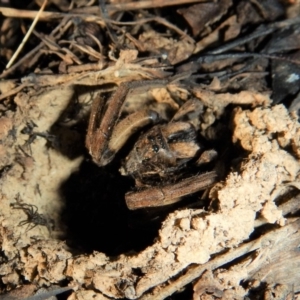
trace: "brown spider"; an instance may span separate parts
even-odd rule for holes
[[[90,118],[86,140],[86,145],[95,163],[100,166],[104,166],[111,162],[116,154],[123,146],[132,134],[138,131],[144,126],[155,123],[153,127],[141,135],[126,159],[121,171],[122,175],[133,176],[140,191],[127,193],[125,199],[129,209],[135,209],[139,208],[161,206],[177,202],[184,196],[191,194],[204,189],[216,182],[217,175],[215,171],[186,178],[183,174],[187,164],[201,153],[202,154],[196,165],[203,164],[204,158],[215,158],[216,151],[203,151],[197,140],[197,129],[188,121],[180,121],[188,115],[197,111],[200,101],[189,101],[183,105],[167,124],[162,124],[158,113],[151,110],[144,110],[131,114],[119,121],[123,105],[130,89],[149,86],[166,86],[168,82],[164,80],[127,83],[121,84],[105,105],[101,98],[97,98],[92,105]],[[157,182],[164,182],[158,186]]]
[[[14,210],[15,209],[22,209],[27,216],[27,219],[19,222],[18,226],[22,226],[28,224],[28,226],[26,231],[27,233],[30,229],[31,230],[37,226],[46,226],[49,231],[53,230],[53,223],[52,219],[51,221],[42,214],[40,214],[39,215],[37,206],[20,202],[19,197],[18,195],[17,202],[13,203],[10,203]]]

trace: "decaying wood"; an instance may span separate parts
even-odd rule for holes
[[[300,227],[300,222],[298,220],[286,226],[272,231],[253,241],[244,244],[221,255],[202,265],[194,266],[189,267],[185,274],[163,287],[159,287],[151,293],[145,295],[140,299],[164,299],[182,288],[202,275],[206,271],[213,271],[248,253],[249,255],[247,259],[234,267],[236,273],[241,272],[242,274],[238,276],[238,280],[256,280],[271,283],[278,283],[287,284],[298,290],[299,288],[294,286],[299,284],[299,275],[293,272],[293,276],[287,276],[291,267],[295,270],[291,265],[300,260],[300,256],[297,250],[299,241]],[[201,278],[194,287],[195,293],[200,290],[201,282]],[[226,280],[230,281],[230,273]],[[269,271],[275,268],[276,272]],[[246,295],[237,295],[241,298]],[[224,283],[223,289],[227,289]],[[216,273],[216,280],[219,280]],[[294,200],[298,201],[299,197]],[[269,274],[269,277],[264,277]]]

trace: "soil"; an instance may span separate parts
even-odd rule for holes
[[[298,111],[299,91],[295,87],[300,79],[296,35],[300,23],[292,13],[300,7],[298,2],[270,1],[239,4],[228,1],[205,3],[209,18],[200,22],[195,14],[205,4],[200,1],[177,1],[171,4],[164,3],[162,8],[153,0],[148,8],[147,2],[110,1],[100,17],[98,4],[82,0],[77,3],[50,1],[41,14],[35,34],[31,36],[16,65],[2,70],[0,114],[0,299],[46,299],[58,296],[68,300],[107,299],[296,299],[299,292],[299,214],[300,128]],[[101,168],[94,163],[85,146],[91,104],[98,95],[107,100],[120,83],[169,78],[168,84],[160,88],[143,86],[129,93],[122,111],[124,115],[143,109],[152,109],[168,120],[189,99],[200,101],[201,115],[190,121],[198,130],[199,137],[205,146],[219,152],[215,161],[197,169],[197,173],[215,170],[219,173],[218,182],[174,205],[152,209],[146,208],[131,212],[126,206],[124,196],[135,187],[134,179],[120,175],[119,168],[141,132],[136,133],[120,151],[109,165]],[[9,47],[10,27],[16,36],[22,36],[22,30],[30,24],[24,16],[32,19],[40,7],[36,4],[15,8],[18,15],[8,16],[9,6],[0,8],[2,15],[2,34],[7,46],[1,50],[1,59],[7,63],[20,41],[16,38]],[[243,53],[261,53],[260,57],[212,59],[213,50],[256,30],[262,22],[259,12],[264,16],[267,29],[273,28],[279,37],[288,37],[284,49],[275,44],[276,35],[266,34],[233,47]],[[271,79],[280,76],[274,64],[282,61],[288,75],[280,80],[294,84],[285,92]],[[135,28],[130,27],[129,22],[135,22]],[[37,37],[42,43],[36,46]],[[126,47],[119,47],[122,40]]]

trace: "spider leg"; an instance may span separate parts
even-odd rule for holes
[[[38,224],[33,223],[31,227],[29,222],[28,225],[28,226],[25,232],[27,233],[29,231],[36,227]]]
[[[204,174],[198,175],[188,178],[182,180],[180,183],[170,184],[148,188],[140,191],[127,193],[125,196],[126,203],[129,209],[132,210],[148,207],[155,207],[162,206],[174,203],[179,201],[183,197],[205,189],[209,187],[216,182],[218,176],[216,172],[212,171]]]
[[[111,162],[115,154],[122,146],[129,137],[131,132],[133,133],[144,124],[149,124],[152,119],[157,119],[157,117],[154,113],[147,115],[139,113],[138,117],[133,117],[134,121],[128,119],[116,127],[120,117],[123,105],[130,90],[142,87],[144,88],[148,86],[164,86],[170,83],[166,80],[151,80],[147,81],[138,81],[127,83],[121,83],[120,85],[108,100],[107,105],[100,105],[102,101],[97,97],[92,105],[86,141],[86,146],[95,163],[100,166],[104,166]],[[119,133],[124,127],[125,122],[129,123],[125,128],[125,133],[123,137]],[[104,106],[107,110],[103,110]],[[113,133],[116,128],[115,135]]]
[[[28,220],[22,220],[24,221],[20,221],[18,224],[18,226],[22,226],[30,223],[29,222]]]

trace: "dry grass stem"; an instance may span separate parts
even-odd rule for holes
[[[47,0],[44,0],[43,4],[40,9],[38,13],[36,15],[29,29],[21,43],[10,60],[6,66],[7,70],[12,65],[19,54],[22,50],[25,44],[29,38],[41,15],[43,11],[46,6],[47,2]]]

